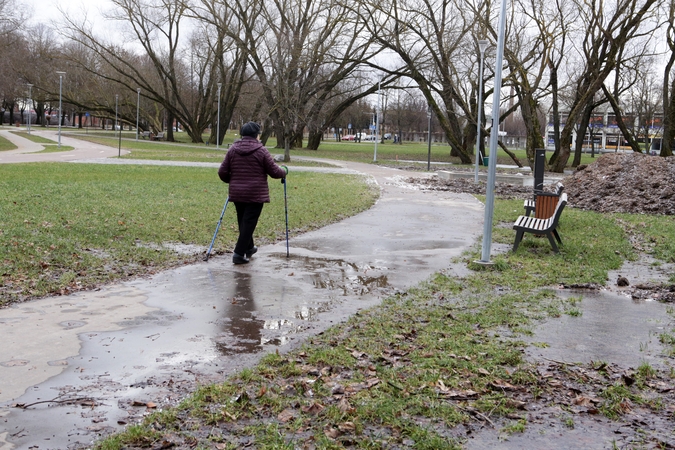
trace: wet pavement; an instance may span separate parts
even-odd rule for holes
[[[33,301],[0,310],[0,329],[5,343],[0,352],[0,447],[11,449],[57,449],[85,447],[102,435],[117,430],[158,407],[174,404],[199,385],[223,379],[226,375],[256,362],[265,353],[295,348],[307,338],[354,314],[359,309],[376,305],[387,295],[407,288],[448,267],[451,259],[473,244],[482,231],[483,205],[470,195],[441,192],[420,192],[399,181],[407,173],[366,164],[338,163],[344,171],[364,173],[381,188],[381,198],[372,209],[335,224],[290,240],[290,258],[286,254],[286,243],[262,247],[249,265],[234,266],[227,254],[204,262],[167,271],[150,278],[106,286],[96,291]],[[98,158],[93,150],[88,153],[90,158]]]

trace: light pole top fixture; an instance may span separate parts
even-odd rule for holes
[[[137,93],[140,94],[141,90],[140,86],[138,89],[137,87]]]
[[[55,73],[59,74],[61,77],[61,75],[65,75],[67,73],[64,71],[56,71]]]
[[[30,83],[29,83],[25,84],[29,87],[33,87],[35,85]]]
[[[478,44],[481,55],[482,54],[484,53],[489,43],[487,40],[478,40]]]

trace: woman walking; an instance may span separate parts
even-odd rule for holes
[[[289,170],[284,166],[278,166],[269,152],[258,139],[261,129],[256,122],[248,122],[242,126],[240,131],[241,139],[235,142],[230,146],[218,172],[220,179],[229,184],[229,198],[235,205],[239,230],[239,236],[234,250],[233,259],[233,264],[243,264],[248,263],[251,256],[257,252],[257,248],[254,244],[253,235],[264,204],[270,202],[269,190],[267,176],[278,179],[285,177]]]

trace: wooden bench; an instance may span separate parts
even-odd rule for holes
[[[526,199],[524,202],[525,215],[529,217],[530,213],[536,210],[536,206],[537,196],[541,195],[546,196],[552,196],[559,197],[562,193],[564,189],[563,183],[557,181],[556,187],[556,191],[555,193],[536,191],[532,199]],[[538,217],[535,213],[535,217]]]
[[[146,139],[150,138],[151,133],[149,132],[151,131],[144,131],[141,133],[141,137],[144,139]]]
[[[559,249],[556,243],[562,244],[557,228],[560,216],[567,202],[567,193],[561,193],[558,200],[556,207],[552,216],[547,218],[540,218],[525,216],[519,216],[515,222],[513,228],[516,232],[515,243],[514,241],[513,251],[515,253],[523,237],[525,232],[541,235],[546,235],[555,253],[559,253]]]
[[[164,137],[164,132],[160,132],[155,136],[151,137],[151,140],[155,141],[159,141],[163,139]]]

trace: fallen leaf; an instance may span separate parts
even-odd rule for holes
[[[280,422],[285,423],[286,423],[295,418],[295,411],[292,409],[288,408],[279,413],[277,417],[277,418]]]
[[[342,398],[338,403],[337,407],[341,412],[349,414],[355,412],[355,408],[351,406],[349,402],[346,398]]]
[[[516,390],[517,388],[509,383],[503,380],[499,379],[496,379],[492,382],[488,384],[494,389],[503,390]]]
[[[324,433],[328,438],[333,439],[337,439],[337,436],[338,438],[340,434],[339,430],[338,430],[334,428],[330,427],[326,429],[325,428]]]
[[[354,423],[352,422],[345,422],[337,426],[339,430],[340,431],[344,433],[354,432],[356,428]]]
[[[146,407],[152,409],[157,408],[157,405],[153,402],[148,402],[147,404],[146,402]]]
[[[306,405],[301,407],[301,410],[305,413],[314,415],[318,414],[323,411],[325,407],[322,405],[318,403],[315,402],[310,405]]]
[[[262,386],[258,392],[257,394],[257,398],[261,398],[262,397],[266,394],[267,390],[267,388],[266,386]]]
[[[485,375],[490,375],[490,372],[483,368],[479,368],[478,371],[478,373]]]

